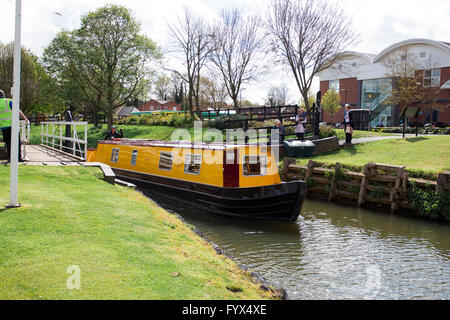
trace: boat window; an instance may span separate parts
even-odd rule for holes
[[[160,154],[159,169],[164,170],[168,170],[168,171],[172,170],[172,157],[173,159],[172,153],[166,152],[161,152]]]
[[[202,156],[200,155],[189,154],[191,155],[186,155],[185,168],[185,173],[192,174],[196,174],[196,175],[200,174],[200,170],[202,161]]]
[[[119,158],[119,153],[120,149],[116,148],[114,148],[112,149],[111,162],[113,163],[117,163]]]
[[[136,165],[137,161],[138,150],[133,150],[132,155],[131,161],[131,165],[134,166]]]
[[[245,157],[244,155],[243,168],[243,175],[246,176],[261,176],[266,175],[266,165],[267,161],[266,157],[262,156],[252,155],[246,155]]]

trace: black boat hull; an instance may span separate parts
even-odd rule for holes
[[[275,185],[249,188],[225,188],[184,181],[119,169],[117,168],[112,168],[117,177],[124,180],[129,181],[145,188],[150,188],[152,192],[175,201],[180,202],[211,213],[226,216],[250,219],[256,219],[293,222],[296,221],[299,215],[306,195],[306,183],[302,181],[294,181]]]

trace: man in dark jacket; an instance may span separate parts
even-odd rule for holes
[[[351,144],[353,131],[353,127],[354,127],[351,110],[349,104],[347,104],[345,105],[344,116],[344,128],[346,136],[346,140],[345,144]]]
[[[108,140],[119,139],[123,138],[123,136],[122,129],[119,133],[117,130],[116,126],[113,126],[110,131],[109,131],[104,139],[104,140]]]

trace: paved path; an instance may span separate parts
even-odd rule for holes
[[[403,134],[394,134],[391,136],[380,136],[366,137],[354,139],[352,139],[352,144],[358,144],[370,142],[383,140],[390,139],[399,139],[403,138]],[[414,138],[417,136],[414,134],[405,134],[406,139],[407,138]],[[339,140],[340,147],[341,146],[345,144],[345,140]],[[419,134],[418,137],[426,137],[431,135],[422,134]]]
[[[396,135],[394,136],[383,136],[367,137],[352,139],[352,144],[358,144],[370,142],[383,140],[390,139],[398,139],[403,137],[400,135]],[[339,140],[339,145],[341,146],[345,144],[345,140]]]

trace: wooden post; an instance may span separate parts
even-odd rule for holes
[[[312,171],[315,165],[315,162],[312,160],[311,159],[308,163],[305,179],[306,182],[310,177],[312,175]]]
[[[361,207],[365,202],[366,189],[368,184],[370,173],[370,166],[371,168],[372,164],[367,164],[364,166],[363,173],[364,174],[360,187],[360,191],[358,199],[357,207]]]
[[[336,173],[341,169],[341,165],[338,161],[335,165],[335,170],[332,178],[330,190],[328,201],[331,202],[332,200],[336,195],[336,191],[337,187],[336,178],[337,174]]]
[[[400,188],[402,184],[402,179],[404,176],[405,171],[405,167],[403,167],[398,169],[397,178],[395,183],[395,187],[391,190],[390,198],[391,206],[391,213],[395,213],[399,206],[398,202],[399,198],[399,194]]]
[[[450,180],[450,171],[446,171],[446,172],[441,173],[438,175],[438,179],[436,189],[436,193],[443,192],[449,189],[448,181]]]

